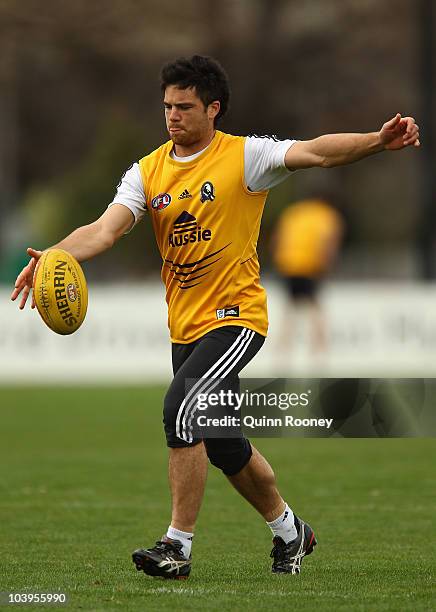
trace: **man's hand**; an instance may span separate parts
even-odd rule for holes
[[[21,300],[19,306],[20,310],[24,308],[33,285],[33,278],[36,266],[38,261],[42,255],[42,251],[35,250],[28,247],[27,252],[31,258],[29,262],[18,276],[16,280],[14,289],[11,296],[11,300],[15,301],[18,296],[22,292]],[[33,295],[32,296],[31,308],[35,308],[35,303]]]
[[[60,242],[50,247],[66,250],[80,262],[87,260],[108,249],[125,233],[131,229],[135,222],[135,218],[130,209],[121,203],[117,203],[106,210],[99,219],[88,225],[80,227]],[[18,276],[11,297],[13,301],[22,293],[19,309],[24,308],[32,287],[35,268],[43,252],[28,248],[27,252],[31,259]],[[32,295],[31,307],[35,309],[35,302]]]
[[[419,134],[419,128],[416,124],[414,118],[410,117],[406,117],[402,118],[398,112],[395,117],[394,117],[383,125],[379,133],[380,143],[388,150],[397,150],[409,146],[420,147]]]

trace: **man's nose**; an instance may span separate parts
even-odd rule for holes
[[[179,121],[181,117],[180,115],[180,111],[177,108],[173,107],[170,112],[169,117],[170,121]]]

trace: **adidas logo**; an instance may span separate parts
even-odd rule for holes
[[[168,239],[169,246],[174,247],[179,247],[191,243],[211,240],[212,232],[210,229],[202,229],[202,227],[198,225],[196,218],[187,211],[183,211],[175,221],[173,231],[169,234]],[[188,198],[193,196],[184,196]]]
[[[188,189],[185,189],[178,197],[179,201],[180,200],[188,198],[192,198],[192,196],[189,192]]]

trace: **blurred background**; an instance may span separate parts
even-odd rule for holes
[[[254,610],[292,609],[367,610],[431,610],[432,562],[429,540],[434,532],[434,483],[431,440],[334,440],[352,431],[336,403],[336,384],[329,389],[336,429],[327,440],[257,439],[255,445],[271,462],[299,514],[318,528],[323,552],[300,584],[274,586],[266,573],[269,532],[215,469],[210,471],[206,496],[198,527],[196,576],[189,589],[154,588],[130,569],[130,550],[151,543],[167,524],[169,501],[165,471],[167,455],[161,421],[163,399],[171,372],[171,354],[158,250],[147,218],[107,253],[83,265],[89,284],[89,309],[83,325],[73,336],[56,336],[29,307],[22,311],[9,298],[17,274],[27,262],[26,247],[46,248],[80,225],[91,222],[105,210],[126,167],[167,140],[159,81],[160,66],[168,60],[197,53],[214,55],[228,71],[232,88],[231,107],[221,129],[236,134],[276,134],[282,138],[310,139],[324,133],[376,131],[397,112],[415,116],[421,130],[421,149],[380,154],[345,168],[298,171],[268,195],[259,243],[263,282],[268,292],[270,332],[264,347],[242,374],[247,377],[436,377],[435,203],[434,0],[0,0],[0,452],[1,572],[5,591],[66,592],[73,609]],[[274,256],[280,217],[290,204],[323,196],[341,212],[343,229],[328,264],[318,275],[317,322],[292,299]],[[397,397],[369,394],[365,383],[357,385],[365,426],[358,436],[434,435],[420,414],[424,402],[431,412],[433,386],[414,381]],[[311,245],[302,249],[312,262],[317,242],[302,232]],[[313,332],[322,328],[321,342],[313,343]],[[409,533],[413,516],[414,538],[397,537]],[[357,404],[350,400],[352,421]]]
[[[146,220],[109,252],[83,266],[91,286],[89,315],[83,327],[71,338],[60,338],[45,328],[35,312],[20,313],[8,300],[15,277],[27,261],[25,247],[46,248],[76,227],[96,219],[111,200],[124,169],[167,139],[158,77],[161,64],[178,56],[197,53],[215,56],[228,71],[232,88],[231,108],[220,129],[237,134],[276,134],[281,138],[308,139],[324,133],[375,131],[397,112],[415,116],[421,130],[421,149],[378,155],[346,168],[299,171],[269,194],[259,244],[264,283],[269,292],[271,338],[250,374],[276,375],[430,376],[436,374],[436,275],[434,179],[435,162],[434,83],[434,3],[430,0],[303,0],[184,0],[183,5],[167,0],[121,0],[67,1],[1,0],[0,13],[0,381],[37,381],[47,376],[62,381],[73,366],[79,380],[163,380],[170,376],[164,293],[159,281],[160,259],[150,225]],[[308,324],[292,314],[287,294],[273,264],[271,240],[282,210],[291,202],[323,194],[342,211],[345,228],[341,246],[319,296],[325,322],[326,343],[321,354],[313,355],[305,328]],[[294,336],[280,368],[273,358],[284,315],[291,317]]]

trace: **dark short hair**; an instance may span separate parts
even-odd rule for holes
[[[230,96],[230,90],[228,76],[217,60],[207,56],[195,55],[189,58],[182,57],[175,60],[164,65],[161,70],[161,89],[163,93],[169,85],[174,85],[180,89],[195,88],[196,93],[206,107],[214,101],[218,100],[220,103],[220,110],[218,114],[215,118],[215,123],[224,116],[228,109]]]

